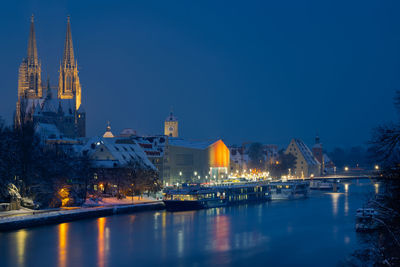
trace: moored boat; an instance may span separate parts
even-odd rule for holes
[[[272,182],[271,184],[270,182],[271,190],[271,199],[274,200],[279,200],[294,199],[303,198],[307,197],[308,193],[308,183],[306,182]]]
[[[270,192],[270,186],[266,183],[238,183],[236,184],[225,184],[213,186],[202,186],[188,187],[179,189],[167,190],[164,193],[163,201],[168,211],[174,211],[191,210],[218,207],[242,203],[267,201],[271,199]]]
[[[316,180],[314,180],[310,182],[310,187],[309,185],[310,190],[315,190],[330,191],[334,191],[334,192],[338,191],[339,187],[338,183],[337,183],[333,181],[325,180],[327,181]]]
[[[358,208],[356,212],[356,223],[355,227],[357,232],[366,232],[375,230],[379,228],[380,226],[379,219],[377,218],[378,214],[378,213],[375,209],[371,208]]]

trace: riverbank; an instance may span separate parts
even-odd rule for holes
[[[77,208],[69,210],[46,211],[34,212],[30,215],[8,216],[0,217],[0,232],[9,231],[38,226],[50,224],[61,223],[90,218],[109,216],[117,214],[130,213],[153,210],[161,210],[165,208],[162,201],[153,201],[148,203],[132,204],[114,205],[95,207],[89,207]]]

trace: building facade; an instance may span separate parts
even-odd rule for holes
[[[290,170],[289,175],[293,177],[300,178],[305,178],[309,177],[318,176],[320,172],[321,165],[313,155],[311,151],[305,144],[302,140],[298,139],[292,139],[290,143],[285,152],[287,154],[292,154],[296,159],[296,164],[293,170]]]
[[[166,186],[187,183],[204,183],[222,180],[228,177],[228,174],[230,162],[230,153],[228,148],[222,140],[210,141],[190,141],[177,138],[168,138],[168,141],[164,151],[163,181]]]
[[[69,16],[67,22],[67,29],[63,55],[63,59],[60,66],[59,81],[58,87],[52,89],[48,80],[45,94],[41,76],[41,63],[38,56],[33,16],[32,16],[28,43],[27,56],[22,62],[19,69],[18,82],[18,92],[14,122],[17,128],[24,122],[31,121],[36,125],[39,123],[54,124],[63,136],[70,138],[83,137],[86,135],[86,114],[83,108],[81,98],[82,96],[80,83],[78,75],[77,64],[74,57],[70,21]]]

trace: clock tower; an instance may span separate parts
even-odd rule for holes
[[[174,116],[173,115],[172,110],[170,114],[168,117],[167,117],[164,123],[164,135],[171,137],[178,137],[178,121],[176,117]]]

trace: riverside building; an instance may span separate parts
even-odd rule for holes
[[[311,151],[305,144],[302,140],[298,139],[292,139],[290,143],[285,152],[287,154],[291,154],[296,157],[296,164],[294,169],[290,171],[289,176],[299,178],[303,178],[317,176],[320,174],[321,165],[315,157]]]

